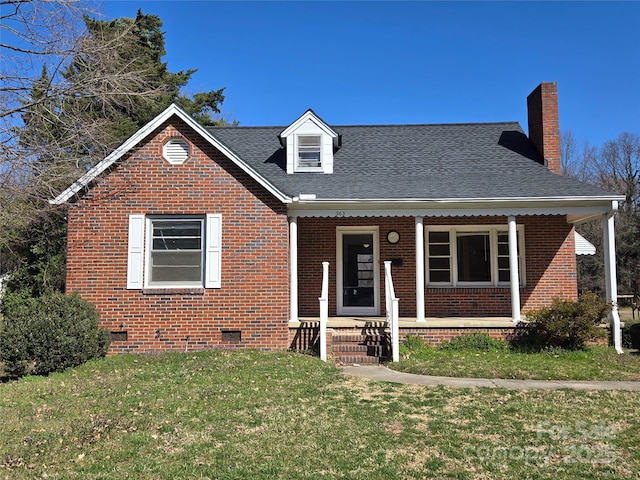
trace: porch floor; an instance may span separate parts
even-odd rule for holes
[[[399,320],[399,328],[463,328],[467,327],[484,328],[511,328],[517,325],[513,322],[511,317],[426,317],[424,322],[417,322],[416,318],[408,317],[401,317]],[[372,323],[383,322],[387,321],[385,317],[339,316],[341,317],[329,317],[327,327],[330,328],[362,328],[368,326]],[[289,328],[295,328],[305,323],[314,323],[319,322],[319,317],[299,317],[299,322],[289,322]]]

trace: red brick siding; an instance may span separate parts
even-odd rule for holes
[[[68,292],[77,291],[99,309],[101,326],[113,331],[128,331],[128,342],[113,342],[111,352],[124,351],[146,352],[173,349],[200,349],[221,346],[286,349],[288,329],[288,226],[285,207],[239,168],[182,123],[175,120],[160,127],[107,174],[80,200],[69,208],[68,261],[67,286]],[[207,213],[222,213],[222,289],[170,290],[160,294],[126,289],[128,216],[132,214],[164,214],[203,215]],[[184,165],[171,165],[161,158],[164,140],[180,134],[192,144],[191,158]],[[241,330],[242,339],[240,343],[222,342],[223,329]]]
[[[337,311],[336,294],[336,227],[341,226],[379,226],[381,297],[381,314],[384,314],[384,274],[382,260],[402,259],[403,265],[393,267],[393,277],[396,294],[399,298],[400,316],[415,317],[415,222],[413,217],[400,217],[388,218],[376,217],[372,218],[299,218],[299,310],[301,316],[317,316],[319,310],[317,298],[320,294],[322,261],[330,261],[329,313],[335,316]],[[553,297],[575,299],[577,295],[576,264],[573,230],[563,216],[517,217],[517,223],[525,226],[526,287],[520,289],[522,312],[548,305]],[[509,287],[458,288],[444,287],[427,287],[425,293],[425,308],[427,316],[511,316],[511,295]],[[424,227],[448,225],[502,225],[507,226],[507,217],[441,218],[424,217]],[[393,229],[400,233],[401,241],[393,246],[386,241],[387,232]]]
[[[384,313],[384,260],[402,259],[404,265],[392,267],[396,296],[402,295],[400,303],[400,315],[404,316],[415,315],[415,287],[415,221],[413,217],[396,217],[390,218],[377,217],[369,218],[298,218],[298,239],[299,311],[300,316],[318,316],[318,298],[320,294],[322,275],[322,261],[329,261],[329,315],[336,315],[337,304],[336,293],[336,227],[341,226],[379,226],[380,267],[379,271],[381,282],[381,313]],[[389,230],[397,230],[400,234],[400,241],[393,246],[385,240]]]
[[[557,84],[552,82],[541,83],[527,98],[528,114],[529,137],[545,160],[549,170],[557,174],[561,174],[561,154],[557,88]]]

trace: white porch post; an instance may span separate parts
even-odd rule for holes
[[[604,247],[605,273],[606,300],[612,304],[612,309],[609,316],[610,326],[613,334],[614,346],[618,354],[622,354],[620,320],[617,301],[617,278],[616,265],[615,242],[614,216],[617,209],[617,202],[612,202],[612,211],[602,218]]]
[[[319,341],[320,359],[326,362],[327,358],[327,353],[326,334],[328,318],[328,301],[329,269],[329,262],[322,262],[323,273],[322,280],[321,297],[319,297],[320,324],[319,329]]]
[[[521,321],[520,308],[519,282],[518,261],[518,247],[516,221],[515,216],[508,216],[508,235],[509,257],[510,278],[511,288],[512,312],[512,319],[515,324]]]
[[[425,271],[424,250],[425,246],[424,237],[424,232],[423,217],[415,217],[415,247],[416,269],[416,322],[425,322]]]
[[[290,322],[298,322],[298,259],[297,246],[298,248],[297,219],[296,215],[289,217],[289,237],[290,243],[289,247],[290,265]]]

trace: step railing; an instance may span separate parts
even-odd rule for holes
[[[386,310],[386,318],[390,328],[391,336],[391,340],[392,362],[399,362],[399,299],[395,296],[395,292],[393,284],[391,268],[392,261],[384,261],[385,273],[385,288]]]
[[[328,304],[329,274],[329,262],[322,262],[323,271],[321,295],[319,298],[320,317],[319,334],[319,338],[320,356],[321,360],[326,362],[327,358],[326,333],[328,318]]]

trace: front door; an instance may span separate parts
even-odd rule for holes
[[[379,279],[378,256],[378,232],[361,228],[357,230],[343,228],[338,230],[338,257],[337,261],[338,269],[338,315],[379,315]]]

